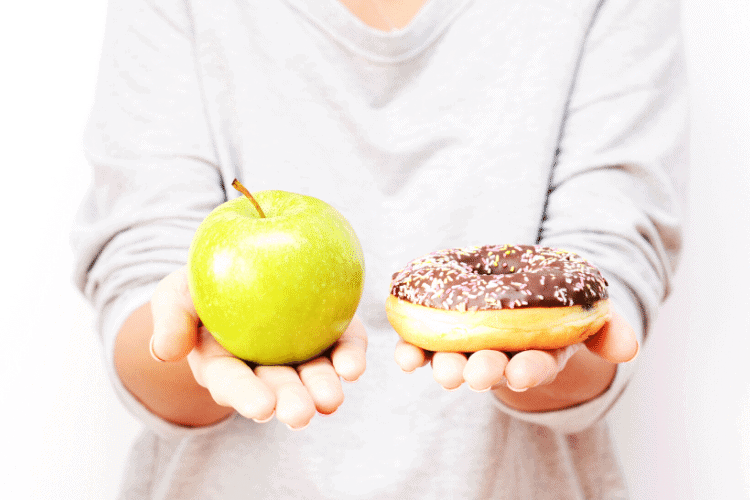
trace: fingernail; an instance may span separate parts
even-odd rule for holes
[[[445,390],[449,392],[454,392],[460,389],[461,386],[459,384],[459,386],[452,388],[448,388],[444,387]]]
[[[152,335],[150,339],[149,346],[149,351],[152,358],[157,361],[162,363],[167,361],[157,356],[154,350],[154,338],[156,338]]]
[[[516,388],[512,386],[508,381],[506,384],[509,389],[515,392],[519,393],[524,392],[528,390],[528,388]]]
[[[275,417],[275,412],[276,411],[272,412],[270,416],[265,419],[259,419],[253,418],[252,420],[257,423],[261,424],[266,423],[273,419],[274,415]]]
[[[292,427],[291,425],[287,424],[286,425],[290,430],[295,431],[300,431],[307,428],[310,424],[311,421],[308,421],[304,426],[298,427]]]
[[[637,357],[639,354],[641,349],[640,346],[640,342],[636,342],[636,350],[634,354],[628,361],[628,362],[632,361],[637,358]]]
[[[469,389],[477,393],[481,393],[489,391],[491,388],[492,387],[488,387],[484,389],[477,389],[469,385]]]

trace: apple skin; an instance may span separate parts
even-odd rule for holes
[[[268,365],[297,364],[317,356],[338,340],[354,316],[362,294],[364,283],[364,257],[358,238],[348,221],[333,207],[313,197],[282,191],[261,191],[253,194],[267,217],[261,218],[249,199],[244,196],[226,202],[212,211],[197,228],[188,255],[188,278],[190,293],[200,320],[222,346],[237,357],[253,363]]]

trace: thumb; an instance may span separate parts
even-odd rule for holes
[[[620,315],[612,310],[611,318],[597,333],[585,340],[585,344],[588,349],[602,358],[614,363],[620,363],[630,361],[635,358],[639,350],[639,344],[635,332],[628,322]]]
[[[184,266],[165,277],[158,285],[152,297],[151,304],[153,319],[153,332],[150,348],[152,356],[161,361],[176,361],[185,357],[196,346],[199,320],[189,292],[187,274],[187,268]]]

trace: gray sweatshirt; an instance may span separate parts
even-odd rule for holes
[[[603,418],[626,385],[634,364],[621,364],[608,392],[585,404],[554,412],[526,413],[507,408],[490,393],[442,390],[432,379],[429,367],[404,375],[392,360],[397,337],[384,317],[390,275],[416,256],[447,247],[507,243],[539,243],[573,250],[594,262],[607,277],[614,306],[644,338],[669,287],[680,244],[678,187],[684,168],[686,109],[676,2],[644,0],[430,0],[405,29],[385,33],[367,27],[335,0],[111,0],[97,93],[84,143],[94,176],[72,235],[77,256],[76,281],[99,315],[98,327],[113,386],[127,408],[145,424],[124,478],[122,499],[236,498],[571,499],[626,498],[626,492]],[[294,433],[275,421],[261,425],[238,416],[207,429],[184,428],[157,418],[124,388],[115,373],[112,357],[115,335],[128,314],[148,300],[158,280],[185,262],[192,235],[209,210],[235,194],[228,186],[236,176],[251,190],[279,189],[312,195],[334,205],[352,224],[364,247],[368,275],[359,313],[369,332],[368,369],[358,382],[345,385],[345,402],[335,415],[315,418],[306,430]]]

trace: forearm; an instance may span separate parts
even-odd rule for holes
[[[208,391],[196,382],[186,360],[161,363],[153,359],[149,352],[149,343],[153,330],[153,326],[150,304],[144,304],[130,315],[119,331],[115,342],[114,357],[116,370],[124,386],[153,413],[173,423],[188,426],[205,426],[221,421],[233,413],[233,409],[217,405]]]
[[[565,367],[551,383],[533,387],[523,392],[516,392],[506,387],[502,386],[494,390],[496,396],[504,403],[510,407],[521,411],[534,412],[551,411],[567,408],[590,400],[602,394],[609,386],[614,378],[617,369],[615,364],[605,360],[586,349],[581,349],[569,359]]]
[[[86,154],[92,168],[92,183],[78,213],[72,238],[75,255],[75,281],[98,315],[98,329],[105,349],[114,349],[116,371],[126,389],[154,413],[170,421],[186,425],[205,425],[226,416],[230,410],[216,407],[206,392],[196,385],[186,363],[158,363],[149,356],[148,347],[152,330],[150,307],[142,306],[121,327],[121,312],[132,307],[134,299],[147,301],[147,289],[184,263],[193,234],[204,217],[226,198],[195,71],[192,43],[182,26],[188,18],[141,0],[111,3],[98,80],[99,84],[84,139]]]

